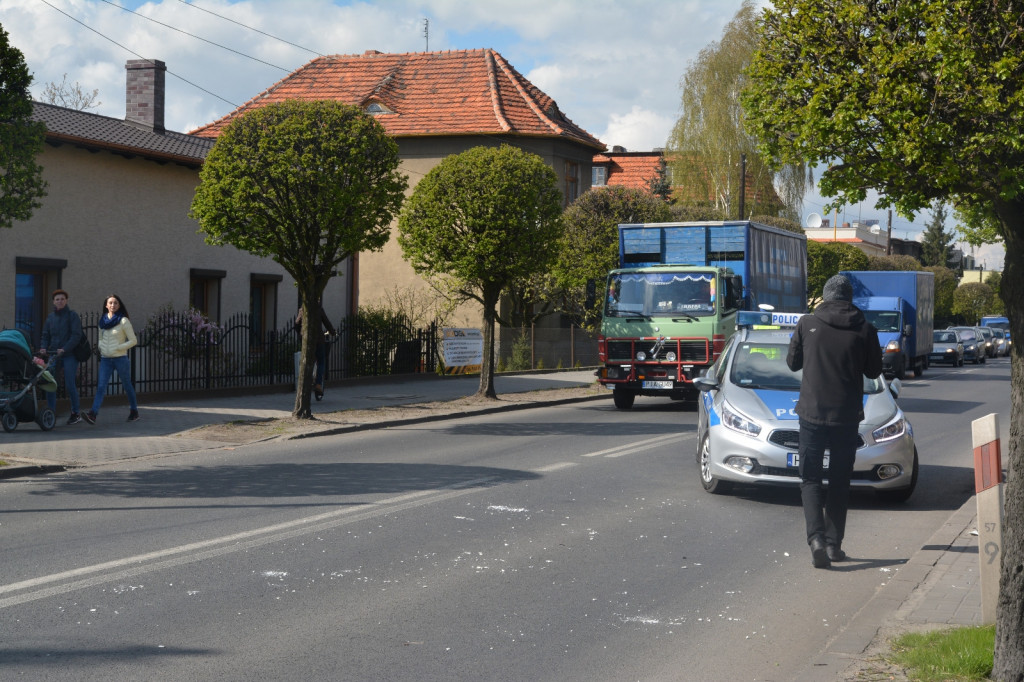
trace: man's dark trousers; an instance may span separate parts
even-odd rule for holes
[[[858,442],[858,424],[826,425],[813,423],[799,419],[799,470],[801,478],[801,495],[806,525],[808,544],[816,536],[822,537],[827,544],[840,548],[844,537],[849,498],[850,481]],[[823,455],[827,448],[830,454],[830,463],[827,471],[823,469]],[[826,477],[828,481],[827,490],[823,482]]]

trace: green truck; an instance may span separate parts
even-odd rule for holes
[[[614,403],[618,409],[630,409],[637,395],[660,396],[678,400],[694,399],[698,393],[692,384],[719,356],[736,327],[736,312],[767,306],[781,312],[805,313],[807,302],[807,265],[806,236],[750,221],[619,224],[620,267],[609,273],[606,283],[599,343],[599,382],[613,391]]]

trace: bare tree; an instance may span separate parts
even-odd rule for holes
[[[77,81],[72,85],[67,82],[67,75],[65,72],[60,83],[52,82],[47,83],[41,95],[41,101],[63,107],[83,111],[101,106],[102,102],[96,100],[98,89],[94,89],[91,93],[85,92]]]

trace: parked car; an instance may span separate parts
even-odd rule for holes
[[[994,339],[993,340],[997,348],[996,357],[1004,357],[1009,355],[1010,346],[1006,337],[1006,334],[1001,328],[991,328]]]
[[[929,359],[929,364],[948,363],[955,367],[963,366],[965,352],[963,343],[958,332],[954,330],[934,330],[933,335],[933,347]]]
[[[989,327],[976,327],[979,333],[984,340],[985,344],[985,350],[987,357],[994,358],[997,354],[997,348],[992,331]]]
[[[727,493],[735,484],[799,486],[799,423],[794,408],[799,392],[802,373],[789,371],[786,361],[791,329],[756,330],[741,326],[705,376],[694,380],[701,393],[698,403],[698,446],[696,456],[701,484],[708,493]],[[864,418],[859,427],[859,442],[851,485],[853,489],[871,489],[886,500],[903,502],[912,495],[918,479],[918,458],[911,425],[895,401],[901,386],[899,378],[887,385],[883,377],[864,380]]]
[[[956,331],[960,335],[964,348],[964,353],[965,361],[969,361],[974,364],[985,363],[987,356],[985,351],[984,342],[979,333],[975,327],[957,326],[959,327],[950,327],[947,329]]]

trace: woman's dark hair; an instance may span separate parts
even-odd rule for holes
[[[126,307],[123,302],[117,294],[111,294],[103,299],[103,307],[102,307],[104,316],[107,312],[106,305],[108,300],[112,298],[116,299],[119,305],[118,312],[125,318],[130,318]]]

